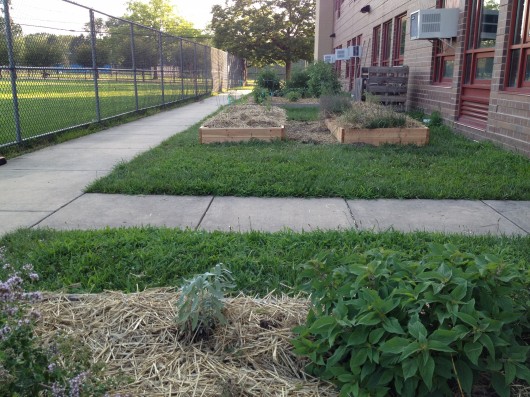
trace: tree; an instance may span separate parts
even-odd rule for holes
[[[13,44],[13,54],[16,61],[20,62],[23,58],[25,46],[22,29],[20,25],[15,23],[11,19],[11,29]],[[0,18],[0,65],[9,65],[9,60],[7,47],[6,34],[6,26],[5,19],[2,15]],[[0,7],[0,12],[3,12],[3,7]],[[1,78],[1,72],[0,75]]]
[[[135,0],[130,0],[127,4],[127,13],[124,18],[163,32],[179,36],[190,37],[201,36],[203,32],[194,28],[192,23],[177,15],[175,10],[169,0],[151,0],[147,3]]]
[[[35,34],[31,34],[24,37],[25,43],[25,65],[39,67],[48,67],[63,63],[66,61],[65,52],[61,50],[61,39],[56,35],[44,33],[37,33]]]
[[[226,0],[225,7],[218,5],[212,6],[212,18],[211,27],[214,33],[214,42],[216,46],[242,58],[246,58],[252,65],[259,66],[278,62],[285,64],[287,80],[290,76],[292,63],[302,59],[310,61],[313,57],[315,0]]]

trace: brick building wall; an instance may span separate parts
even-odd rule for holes
[[[467,28],[466,23],[471,0],[451,0],[452,6],[456,6],[460,9],[458,35],[455,39],[445,40],[454,50],[454,71],[452,81],[441,83],[433,83],[434,53],[433,42],[428,40],[410,40],[410,14],[420,9],[436,8],[437,0],[318,0],[320,9],[327,9],[327,24],[332,27],[332,40],[327,49],[321,47],[315,56],[322,60],[322,52],[331,53],[338,47],[346,48],[349,41],[362,34],[363,56],[360,60],[360,66],[371,66],[372,60],[373,28],[392,20],[391,49],[391,66],[394,56],[394,42],[398,36],[394,33],[397,16],[406,13],[406,34],[404,58],[403,64],[409,66],[409,79],[407,105],[409,109],[420,108],[428,112],[439,111],[447,123],[457,131],[475,140],[489,140],[506,148],[523,154],[530,157],[530,93],[507,91],[504,85],[509,42],[510,23],[515,1],[501,0],[500,5],[491,90],[486,127],[478,127],[460,119],[460,103],[462,92],[464,53],[464,40]],[[340,64],[340,77],[344,90],[351,88],[346,69],[347,63],[343,60]],[[370,12],[361,12],[362,7],[370,6]],[[330,17],[329,6],[335,10]]]

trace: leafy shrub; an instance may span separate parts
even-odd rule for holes
[[[256,82],[257,87],[267,90],[269,94],[276,95],[281,89],[281,80],[278,74],[274,69],[270,68],[263,68],[258,75]]]
[[[341,114],[349,110],[352,105],[351,98],[349,94],[345,93],[346,94],[325,95],[321,96],[319,100],[320,108],[325,117],[329,117],[333,115]]]
[[[309,95],[319,98],[322,95],[331,95],[339,93],[341,90],[341,86],[337,76],[331,64],[329,64],[322,62],[317,62],[307,67],[307,72],[309,76],[308,85]]]
[[[270,95],[269,91],[267,91],[267,89],[256,86],[253,90],[252,93],[254,100],[256,104],[262,104],[268,99]]]
[[[177,323],[182,327],[181,334],[186,340],[194,340],[198,338],[208,338],[217,325],[225,323],[225,318],[222,311],[224,306],[223,300],[225,291],[234,287],[232,275],[228,269],[224,268],[221,264],[217,264],[211,271],[196,276],[190,280],[187,280],[180,290],[180,294],[177,305],[178,307]]]
[[[530,371],[528,367],[530,324],[530,272],[490,255],[476,256],[458,251],[453,245],[433,245],[420,262],[402,260],[399,253],[379,249],[340,260],[330,257],[312,261],[305,265],[301,275],[305,281],[304,288],[311,293],[313,306],[308,315],[306,324],[295,331],[300,335],[293,341],[296,352],[312,360],[308,370],[324,379],[333,381],[341,388],[341,396],[436,396],[471,395],[473,384],[486,381],[501,396],[510,396],[510,385],[516,378],[530,382]]]
[[[307,93],[309,89],[309,81],[310,77],[309,73],[307,69],[295,69],[291,74],[290,79],[286,81],[285,90],[288,92],[292,90],[296,90],[303,95]]]
[[[296,102],[302,97],[301,93],[297,90],[290,90],[292,91],[288,91],[285,96],[290,102]]]
[[[430,118],[429,126],[433,126],[435,127],[443,125],[443,119],[441,113],[437,111],[435,111],[431,113]]]

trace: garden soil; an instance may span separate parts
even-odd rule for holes
[[[267,396],[308,396],[335,397],[339,394],[333,386],[310,377],[303,372],[306,362],[294,354],[290,342],[293,327],[305,322],[309,304],[308,299],[269,296],[262,299],[254,299],[242,296],[226,300],[224,313],[228,321],[226,325],[217,326],[208,337],[190,342],[176,323],[178,294],[174,290],[157,289],[136,293],[107,292],[99,294],[68,295],[47,293],[37,307],[43,313],[36,329],[46,343],[52,343],[58,332],[70,336],[88,347],[92,353],[94,361],[105,363],[105,376],[128,380],[111,392],[134,396]]]

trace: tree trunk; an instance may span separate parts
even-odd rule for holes
[[[291,73],[292,63],[291,61],[286,61],[285,67],[286,77],[285,76],[286,81],[290,80]]]

